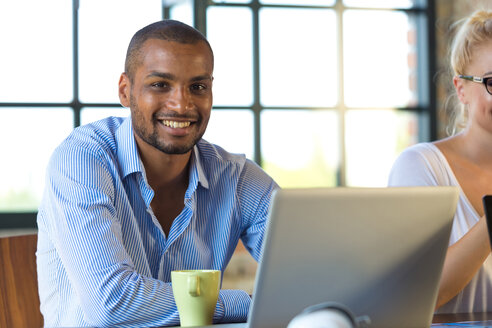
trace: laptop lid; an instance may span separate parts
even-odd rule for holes
[[[258,269],[248,323],[249,328],[269,328],[286,327],[291,319],[307,307],[322,302],[331,301],[343,304],[357,316],[368,315],[372,322],[371,327],[430,327],[435,304],[440,276],[448,243],[458,197],[458,189],[454,187],[395,187],[384,188],[282,189],[275,194],[264,241],[262,257]]]

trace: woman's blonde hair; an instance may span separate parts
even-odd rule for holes
[[[480,46],[486,42],[492,40],[492,11],[488,10],[478,10],[468,17],[460,20],[453,24],[453,28],[458,29],[451,45],[450,60],[450,64],[453,76],[469,74],[466,70],[473,58],[474,51]],[[446,130],[449,135],[453,135],[461,130],[466,126],[467,120],[467,112],[465,106],[458,101],[456,94],[452,94],[448,99],[445,106],[449,119],[449,123]]]

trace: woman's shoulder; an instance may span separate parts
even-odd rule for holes
[[[426,142],[413,145],[405,149],[397,158],[392,167],[389,178],[389,185],[438,185],[443,184],[446,179],[447,173],[447,166],[444,158],[438,147],[433,143]]]
[[[441,155],[441,151],[436,145],[435,143],[429,142],[421,142],[423,143],[418,143],[411,146],[402,151],[399,157],[403,157],[407,160],[411,159],[434,158]]]

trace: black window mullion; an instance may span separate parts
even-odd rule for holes
[[[261,112],[263,108],[260,101],[261,97],[260,66],[260,32],[259,15],[260,5],[258,0],[252,0],[252,17],[253,21],[252,24],[253,32],[253,83],[254,83],[253,90],[253,104],[252,108],[254,120],[254,160],[258,165],[262,166],[261,143]]]
[[[426,21],[425,27],[425,31],[420,31],[421,36],[418,47],[419,56],[426,61],[426,65],[419,65],[420,72],[424,71],[419,77],[418,81],[419,85],[427,86],[427,102],[422,104],[429,117],[428,124],[426,125],[419,126],[419,131],[423,129],[420,127],[425,127],[428,132],[428,136],[424,140],[424,136],[419,132],[419,141],[425,141],[436,140],[438,137],[438,122],[437,99],[437,88],[433,80],[433,78],[437,72],[436,32],[436,28],[434,23],[436,20],[436,4],[435,0],[427,0],[427,8],[425,17],[421,18],[421,19]]]
[[[345,141],[346,137],[345,120],[346,112],[347,108],[345,104],[344,67],[344,42],[343,38],[344,34],[343,23],[343,17],[346,10],[341,0],[337,0],[334,8],[337,21],[337,35],[338,69],[338,98],[336,111],[338,115],[339,133],[338,131],[339,164],[336,171],[336,182],[337,186],[346,186],[346,171],[347,166],[346,160]]]
[[[80,126],[81,122],[80,115],[81,117],[81,103],[79,97],[79,39],[78,35],[79,27],[79,18],[78,14],[79,8],[79,0],[73,0],[72,16],[73,36],[73,40],[72,44],[73,50],[73,100],[71,106],[73,110],[74,118],[74,127]]]
[[[208,4],[207,1],[199,0],[194,0],[193,13],[194,13],[193,22],[195,28],[200,31],[203,35],[207,35],[206,27],[207,23],[207,16],[206,16]]]

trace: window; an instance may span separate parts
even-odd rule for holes
[[[5,159],[0,165],[0,213],[31,213],[36,211],[42,195],[46,165],[53,150],[70,132],[74,127],[109,115],[127,116],[130,111],[119,104],[117,84],[119,76],[124,69],[124,59],[129,41],[136,30],[163,17],[162,0],[148,0],[141,3],[135,1],[107,0],[102,3],[96,0],[42,0],[20,0],[0,2],[0,29],[5,32],[0,34],[0,42],[5,45],[0,64],[0,136],[2,140],[0,150]],[[2,218],[7,214],[0,214],[0,227],[5,226]]]
[[[128,116],[129,110],[121,107],[117,95],[117,81],[123,69],[127,44],[134,32],[145,25],[165,17],[181,20],[202,30],[208,37],[215,53],[214,108],[205,138],[232,152],[242,153],[259,163],[284,187],[385,186],[389,168],[399,152],[410,144],[435,137],[434,93],[429,80],[433,70],[429,37],[432,33],[433,3],[420,0],[177,0],[170,1],[92,0],[20,0],[0,3],[0,30],[0,41],[5,47],[0,64],[0,150],[5,158],[0,165],[0,228],[6,216],[16,213],[33,217],[41,198],[46,164],[52,151],[74,127],[109,115]]]
[[[219,112],[248,112],[253,118],[253,137],[247,145],[244,132],[215,131],[212,126],[204,136],[220,144],[222,140],[242,147],[244,154],[254,148],[253,158],[284,187],[385,186],[390,168],[397,155],[406,147],[428,137],[429,129],[424,120],[431,112],[431,93],[428,89],[430,54],[427,46],[428,16],[432,13],[422,0],[254,0],[248,1],[216,0],[203,7],[198,20],[207,22],[202,27],[211,43],[216,57],[214,86],[216,90],[212,120],[226,119],[217,126],[229,126],[237,123]]]

